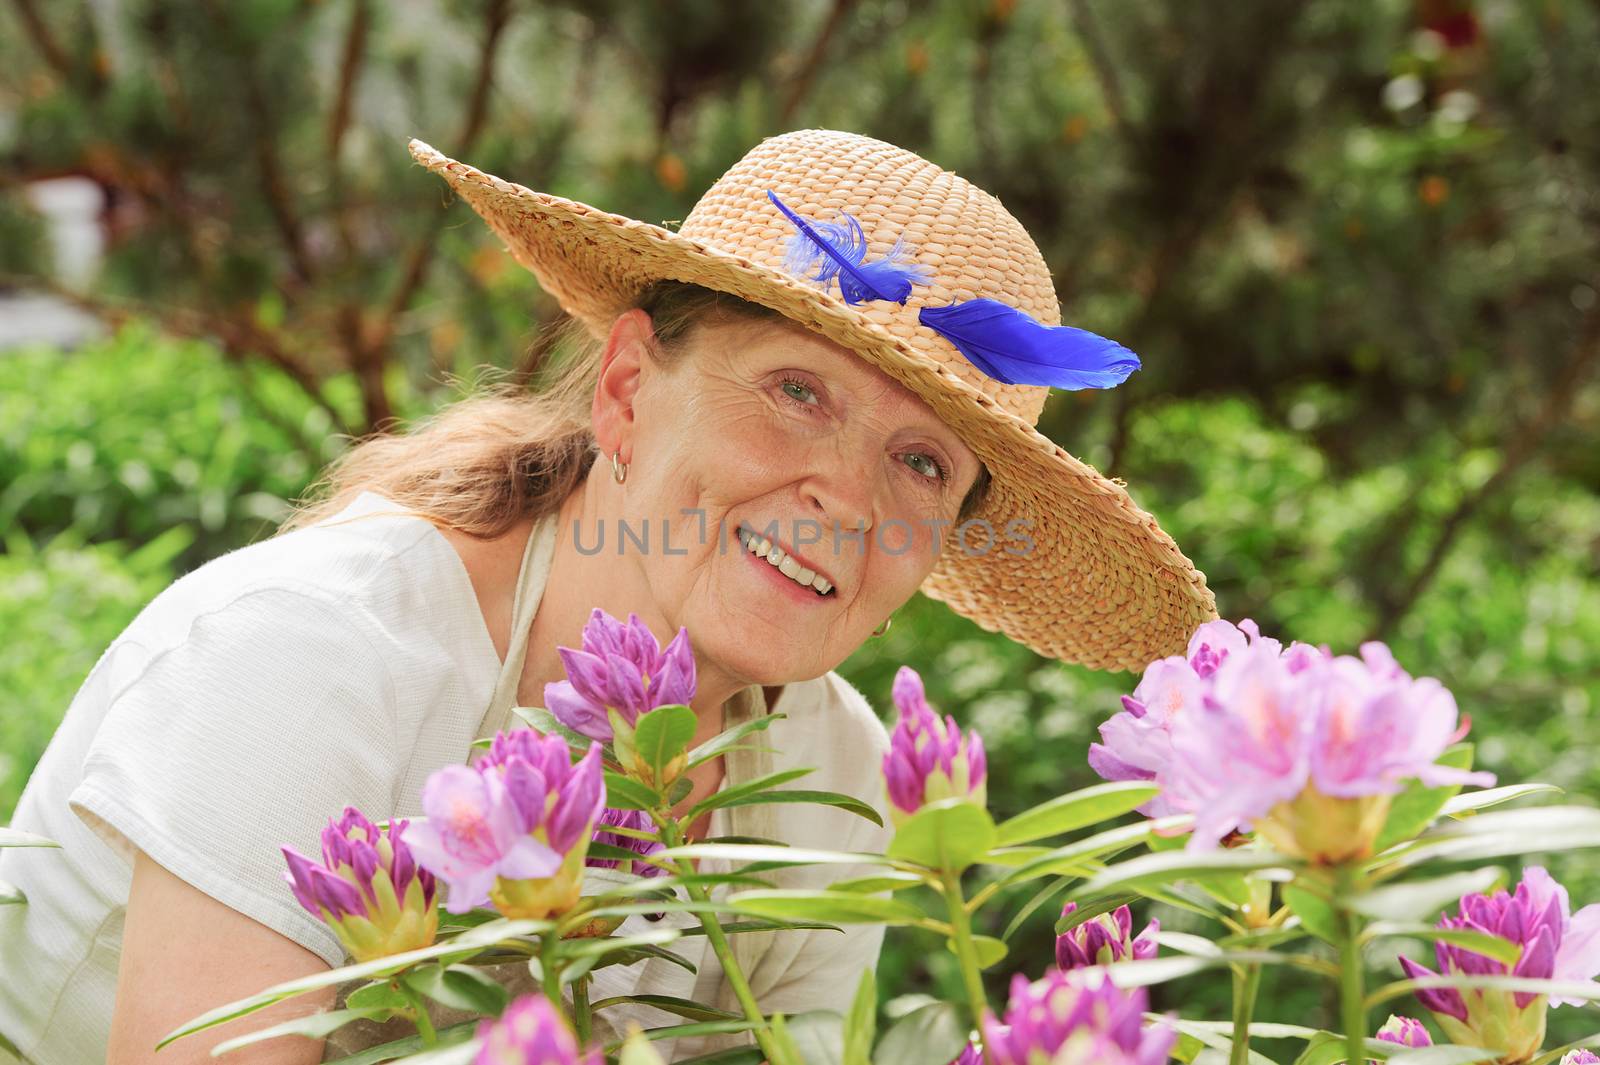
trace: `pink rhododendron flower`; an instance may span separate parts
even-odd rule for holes
[[[355,961],[365,961],[432,945],[438,925],[436,882],[430,872],[420,867],[403,839],[409,822],[399,819],[382,832],[354,807],[347,807],[338,822],[331,821],[321,835],[323,864],[319,866],[287,845],[282,850],[290,870],[284,874],[297,900],[307,910],[327,923]]]
[[[568,1024],[542,995],[528,994],[511,1003],[498,1020],[486,1019],[479,1024],[476,1034],[480,1041],[480,1046],[472,1065],[602,1065],[602,1055],[596,1050],[583,1051]]]
[[[1436,765],[1439,755],[1464,734],[1453,697],[1436,679],[1409,677],[1381,642],[1363,643],[1359,659],[1298,643],[1285,648],[1246,620],[1236,629],[1225,622],[1210,622],[1195,632],[1188,656],[1154,663],[1128,709],[1104,725],[1101,750],[1091,750],[1091,765],[1109,779],[1149,779],[1161,784],[1161,802],[1143,807],[1147,813],[1192,813],[1196,820],[1191,849],[1210,848],[1232,831],[1256,829],[1281,851],[1312,860],[1335,863],[1369,854],[1394,797],[1412,777],[1428,784],[1493,784],[1493,776]]]
[[[664,650],[646,625],[632,612],[624,624],[596,607],[583,630],[580,649],[557,647],[568,676],[566,680],[545,685],[546,708],[566,727],[600,742],[614,742],[619,721],[629,733],[642,714],[664,705],[689,704],[696,687],[696,671],[686,629],[681,628]]]
[[[1590,1050],[1581,1048],[1569,1052],[1560,1059],[1560,1065],[1600,1065],[1600,1057]]]
[[[891,735],[891,746],[883,764],[892,820],[897,827],[927,803],[949,798],[964,798],[981,807],[986,804],[986,757],[980,737],[973,731],[963,736],[952,716],[941,719],[928,703],[920,676],[910,667],[902,666],[897,672],[891,693],[901,716]]]
[[[1436,962],[1444,974],[1501,975],[1568,981],[1592,980],[1600,971],[1600,904],[1591,904],[1572,916],[1566,890],[1541,867],[1528,867],[1513,893],[1469,894],[1460,900],[1457,916],[1441,918],[1438,927],[1467,929],[1508,940],[1523,948],[1514,967],[1466,948],[1442,942],[1435,943]],[[1431,1011],[1452,1042],[1504,1051],[1510,1060],[1521,1060],[1537,1052],[1544,1038],[1546,1005],[1544,995],[1483,989],[1433,988],[1415,991],[1418,1000]],[[1398,961],[1409,977],[1415,979],[1439,975],[1402,955]],[[1580,1004],[1581,1000],[1555,999],[1553,1005]]]
[[[1021,974],[1014,975],[1003,1025],[990,1016],[983,1019],[984,1040],[996,1065],[1037,1065],[1041,1062],[1092,1065],[1155,1065],[1166,1061],[1178,1035],[1169,1025],[1144,1026],[1143,1019],[1149,1000],[1143,987],[1125,991],[1114,987],[1099,968],[1069,971],[1053,970],[1032,984]]]
[[[582,867],[594,822],[603,807],[604,790],[599,743],[593,744],[583,758],[573,765],[566,742],[559,737],[541,737],[527,729],[496,736],[488,756],[477,767],[447,766],[435,772],[424,785],[422,800],[428,820],[410,825],[404,836],[420,863],[448,884],[446,909],[457,914],[488,903],[491,898],[503,915],[515,917],[543,917],[572,907],[581,892]]]
[[[1131,959],[1142,960],[1154,957],[1157,952],[1156,935],[1159,931],[1159,922],[1153,919],[1137,937],[1132,936],[1132,920],[1130,907],[1124,904],[1111,913],[1100,915],[1085,921],[1056,938],[1056,959],[1058,967],[1065,970]],[[1069,901],[1062,908],[1063,917],[1075,912],[1078,904]]]

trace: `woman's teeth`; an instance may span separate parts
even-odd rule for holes
[[[800,585],[811,588],[820,595],[828,595],[832,589],[831,583],[813,570],[803,567],[794,559],[787,556],[776,544],[742,527],[736,531],[739,539],[749,552],[763,559]]]

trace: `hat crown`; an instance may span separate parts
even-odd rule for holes
[[[858,303],[852,310],[893,334],[1012,413],[1035,425],[1049,390],[1041,386],[1003,384],[979,370],[947,340],[917,320],[920,309],[985,297],[1005,303],[1048,325],[1060,324],[1060,309],[1049,271],[1036,244],[998,199],[959,176],[899,146],[849,132],[808,128],[765,139],[734,164],[699,200],[679,229],[679,235],[716,250],[786,274],[783,262],[795,228],[766,197],[769,190],[807,221],[835,221],[846,211],[863,227],[869,260],[878,259],[903,239],[902,261],[926,266],[930,281],[914,285],[905,306],[881,300]],[[808,283],[840,300],[837,281]]]

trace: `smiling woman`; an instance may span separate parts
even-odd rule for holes
[[[378,820],[418,817],[424,780],[479,757],[473,745],[510,726],[513,706],[551,706],[598,609],[657,639],[691,633],[693,674],[694,743],[772,712],[764,744],[737,744],[695,766],[678,811],[774,772],[887,809],[880,775],[889,739],[868,702],[833,671],[918,590],[1044,654],[1097,667],[1131,668],[1183,648],[1195,627],[1216,613],[1203,577],[1126,492],[1033,430],[1049,387],[1113,387],[1138,364],[1119,344],[1065,325],[1038,247],[995,199],[910,152],[854,134],[806,130],[763,141],[711,188],[676,233],[505,183],[412,142],[413,156],[447,179],[574,318],[574,339],[537,390],[501,386],[454,404],[408,433],[365,439],[341,457],[278,536],[214,560],[167,588],[100,658],[25,791],[14,824],[64,843],[62,861],[18,866],[14,880],[33,902],[0,920],[0,1025],[35,1062],[146,1061],[157,1038],[204,1010],[259,987],[261,973],[290,977],[342,962],[345,945],[283,888],[279,847],[311,852],[328,817],[351,806]],[[844,1008],[881,945],[882,924],[747,932],[732,938],[740,989],[701,936],[692,972],[655,958],[594,970],[595,1000],[664,995],[737,1010],[736,993],[771,1013]],[[879,853],[889,839],[883,826],[838,808],[725,802],[689,825],[690,836],[769,838],[800,847]],[[251,1046],[236,1062],[313,1062],[325,1049],[309,1040]],[[818,887],[864,870],[838,865],[788,867],[765,874],[784,887]],[[632,1001],[604,1011],[612,1032],[671,1021],[655,1007]],[[201,1061],[216,1038],[178,1042],[160,1062]],[[328,1054],[385,1037],[358,1024],[341,1029]],[[711,1037],[664,1047],[669,1058],[711,1049]],[[618,934],[649,930],[639,913]]]

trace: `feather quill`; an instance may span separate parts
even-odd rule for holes
[[[1068,326],[1046,326],[1024,312],[996,300],[980,298],[940,307],[923,307],[919,313],[919,322],[946,337],[979,369],[992,378],[1008,384],[1042,385],[1069,390],[1116,387],[1142,365],[1135,354],[1120,344],[1091,332]]]
[[[905,249],[903,238],[897,241],[888,254],[878,260],[866,262],[867,240],[859,221],[847,212],[841,212],[842,222],[808,222],[785,205],[770,189],[767,194],[775,206],[794,224],[798,232],[790,238],[783,266],[789,272],[805,276],[816,266],[812,280],[828,282],[837,277],[844,302],[851,305],[870,300],[885,300],[905,305],[914,284],[926,284],[931,274],[923,264],[904,261]]]

